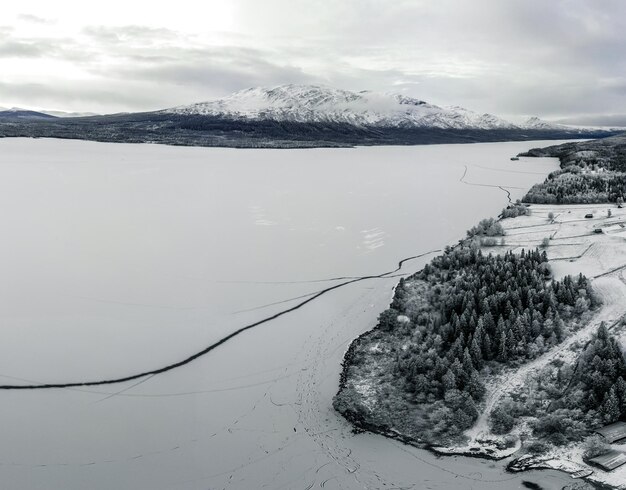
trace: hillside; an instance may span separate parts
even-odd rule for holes
[[[4,110],[0,110],[0,122],[17,122],[21,121],[44,120],[51,120],[56,119],[56,116],[41,112],[29,110],[21,109],[8,109]]]

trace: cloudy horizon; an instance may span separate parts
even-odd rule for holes
[[[315,83],[344,89],[402,93],[439,105],[457,105],[514,119],[534,115],[548,119],[597,124],[615,124],[626,111],[626,2],[608,0],[603,3],[579,0],[513,0],[441,1],[403,0],[388,2],[381,0],[308,1],[296,0],[254,0],[206,1],[200,7],[188,0],[162,6],[147,2],[92,4],[71,1],[47,2],[32,0],[4,6],[0,29],[0,56],[3,68],[0,80],[0,107],[104,113],[153,110],[218,98],[247,87]],[[123,11],[123,23],[117,17]]]

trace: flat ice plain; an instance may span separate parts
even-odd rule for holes
[[[393,270],[400,259],[453,244],[480,218],[497,215],[508,201],[502,185],[516,198],[558,166],[555,159],[509,159],[520,151],[559,142],[537,142],[297,150],[240,150],[117,144],[54,140],[0,139],[0,383],[84,381],[128,375],[180,360],[238,328],[298,303],[294,299],[340,281],[314,282],[340,276],[361,276]],[[0,487],[16,490],[59,489],[274,489],[449,488],[515,489],[527,480],[555,490],[573,481],[567,475],[549,471],[510,476],[502,463],[459,457],[441,458],[372,434],[353,434],[349,425],[331,409],[343,354],[352,339],[370,328],[389,301],[397,278],[365,280],[331,292],[298,310],[246,332],[191,364],[147,380],[101,387],[34,391],[0,391]],[[407,263],[402,271],[409,274],[421,268],[433,255]]]

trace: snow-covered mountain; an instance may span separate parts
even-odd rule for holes
[[[564,125],[543,120],[537,117],[531,117],[523,123],[519,125],[522,129],[545,130],[571,130],[575,128]]]
[[[272,88],[253,88],[237,92],[221,99],[168,109],[161,112],[182,115],[196,115],[219,116],[235,119],[254,120],[269,120],[308,123],[346,123],[358,126],[388,128],[412,128],[467,129],[520,129],[521,127],[491,114],[481,114],[459,107],[441,107],[413,98],[397,94],[384,94],[368,91],[354,92],[313,85],[285,85]]]
[[[406,145],[516,141],[544,139],[593,138],[610,136],[618,132],[610,130],[575,128],[542,121],[534,117],[519,125],[490,114],[481,114],[459,107],[441,107],[406,95],[377,93],[368,91],[354,92],[313,85],[285,85],[273,88],[255,88],[241,91],[218,100],[157,111],[115,114],[87,117],[61,117],[30,111],[16,111],[0,112],[0,137],[40,137],[138,143],[142,142],[197,146],[222,146],[248,148],[284,148],[349,147],[359,145]]]

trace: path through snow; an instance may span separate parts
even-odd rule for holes
[[[524,383],[528,375],[541,369],[558,357],[566,355],[572,345],[579,343],[586,343],[602,322],[610,326],[626,314],[626,285],[617,277],[613,275],[595,279],[592,284],[596,293],[601,299],[603,303],[601,308],[587,325],[576,332],[551,350],[534,360],[521,366],[516,372],[507,371],[498,377],[491,383],[487,387],[485,407],[473,427],[466,432],[469,439],[469,446],[474,445],[477,440],[486,436],[490,433],[488,423],[492,411],[503,397]]]

